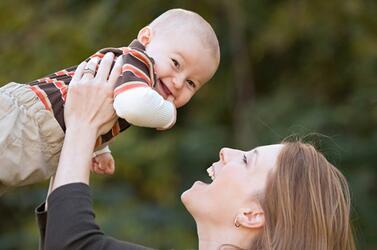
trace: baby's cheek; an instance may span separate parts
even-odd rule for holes
[[[159,73],[159,68],[156,63],[155,65],[154,63],[154,69],[153,67],[154,73],[158,79]]]
[[[185,105],[190,101],[192,96],[194,95],[190,94],[187,94],[189,95],[181,95],[174,101],[176,101],[175,105],[177,106],[175,107],[181,107]]]

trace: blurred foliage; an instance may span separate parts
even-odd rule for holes
[[[208,85],[203,88],[187,107],[180,110],[178,122],[173,130],[162,132],[133,127],[118,137],[112,147],[117,169],[113,177],[94,176],[92,182],[97,220],[108,235],[162,249],[197,249],[195,224],[180,202],[179,195],[197,179],[209,180],[204,169],[218,158],[218,151],[223,146],[249,149],[259,145],[275,143],[292,134],[309,137],[347,177],[351,187],[353,202],[353,220],[360,249],[377,249],[377,81],[377,2],[371,0],[255,1],[204,0],[200,1],[172,0],[125,1],[117,0],[80,1],[2,0],[0,4],[0,82],[4,84],[10,81],[26,82],[78,63],[100,48],[125,46],[136,37],[138,30],[167,9],[177,7],[190,9],[199,13],[212,24],[219,37],[222,53],[220,69]],[[32,209],[44,199],[48,182],[11,191],[0,198],[0,249],[35,249],[39,243]]]

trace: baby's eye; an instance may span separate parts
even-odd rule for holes
[[[187,80],[188,85],[193,88],[196,88],[196,84],[191,80]]]
[[[180,65],[178,61],[172,58],[173,59],[171,59],[175,67],[178,69],[180,68]]]
[[[248,164],[248,160],[245,154],[243,156],[243,162],[247,165]]]

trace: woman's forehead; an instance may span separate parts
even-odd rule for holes
[[[283,148],[284,144],[272,144],[270,145],[265,145],[256,147],[248,151],[248,153],[254,153],[256,152],[257,154],[261,153],[265,154],[272,153],[281,152],[279,151]]]
[[[260,165],[270,168],[273,167],[276,163],[277,158],[281,151],[284,146],[283,144],[274,144],[272,145],[260,146],[253,149],[247,152],[247,158],[252,158],[255,160],[252,160]]]

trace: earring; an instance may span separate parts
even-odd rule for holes
[[[236,226],[237,228],[240,227],[240,224],[237,219],[238,219],[238,216],[237,216],[234,221],[235,228]]]

